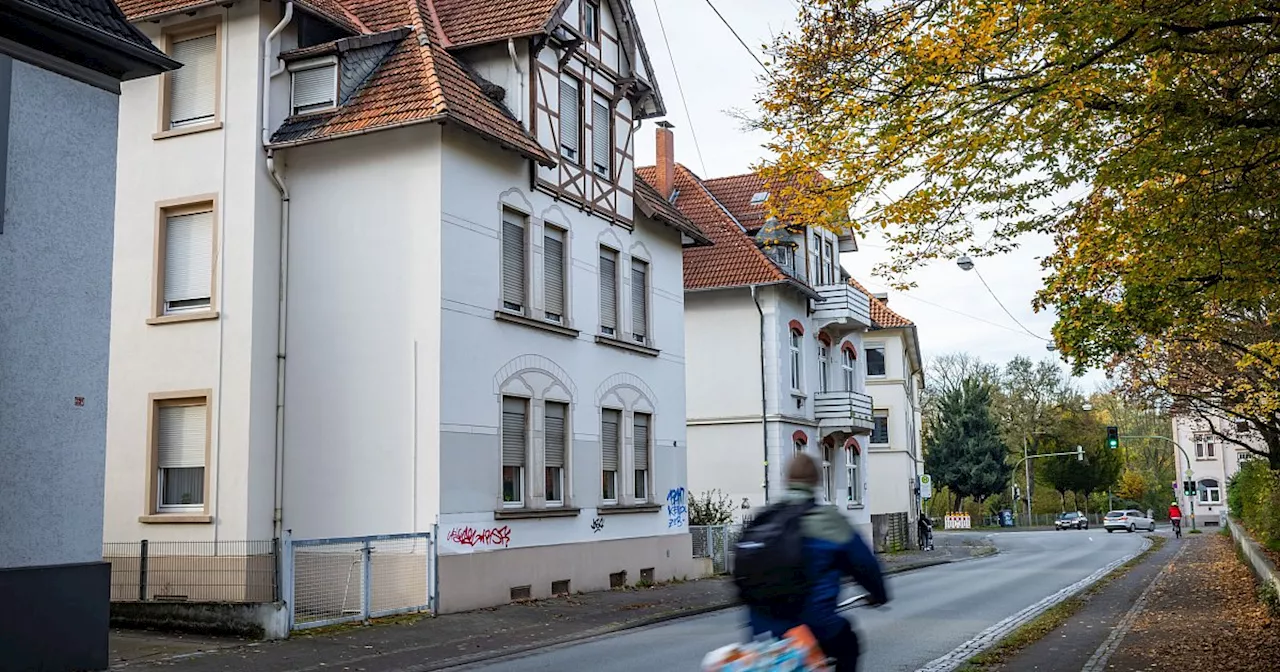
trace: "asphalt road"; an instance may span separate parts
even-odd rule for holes
[[[858,608],[850,612],[863,645],[863,670],[910,672],[949,652],[1001,620],[1090,575],[1103,566],[1136,552],[1141,546],[1141,534],[1107,534],[1098,528],[1084,531],[995,533],[990,537],[1001,551],[997,555],[907,573],[889,578],[891,603],[883,609]],[[522,656],[456,669],[481,669],[496,672],[526,672],[580,670],[599,672],[626,672],[656,670],[671,672],[698,672],[703,654],[745,635],[741,610],[730,610],[540,651]]]

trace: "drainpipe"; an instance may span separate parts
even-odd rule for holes
[[[769,486],[770,482],[769,465],[767,414],[765,326],[764,314],[757,295],[758,285],[751,285],[750,290],[752,298],[756,306],[759,316],[759,329],[761,376],[760,378],[762,410],[761,414],[764,464],[764,502],[767,507],[769,503]]]
[[[518,85],[519,97],[515,106],[517,113],[518,119],[523,125],[525,116],[524,109],[526,102],[524,97],[525,73],[519,62],[513,38],[508,38],[508,50],[512,63],[518,74]]]
[[[273,536],[281,539],[283,532],[284,440],[285,361],[287,326],[287,294],[290,200],[289,193],[273,150],[268,147],[270,140],[270,81],[286,69],[283,63],[272,69],[272,42],[284,29],[293,17],[293,1],[289,0],[285,4],[284,16],[264,40],[263,86],[262,100],[261,139],[266,155],[267,170],[281,197],[278,296],[278,327],[276,373],[276,402],[274,456]]]

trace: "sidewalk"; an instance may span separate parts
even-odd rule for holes
[[[351,626],[298,634],[284,642],[255,642],[132,631],[113,631],[111,645],[112,667],[133,669],[178,668],[186,672],[285,672],[320,668],[361,670],[438,669],[727,608],[735,604],[732,583],[723,577],[636,589],[624,589],[507,605],[471,612],[438,617],[414,616],[371,627]],[[988,554],[995,550],[978,535],[936,541],[936,552],[909,552],[879,556],[886,572],[897,573]]]

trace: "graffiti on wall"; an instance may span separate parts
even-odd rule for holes
[[[469,526],[456,527],[447,534],[448,541],[461,545],[473,548],[479,546],[508,547],[511,541],[511,528],[505,526],[477,530]]]
[[[668,528],[681,527],[684,525],[688,510],[686,502],[686,490],[682,487],[670,489],[667,495]]]
[[[603,530],[604,526],[604,518],[598,517],[593,519],[591,526],[593,533],[598,533]]]

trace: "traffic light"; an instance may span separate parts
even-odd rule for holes
[[[1190,497],[1196,495],[1196,489],[1194,481],[1183,481],[1183,494]]]
[[[1110,449],[1117,449],[1119,444],[1119,440],[1118,427],[1114,426],[1109,426],[1106,428],[1107,432],[1107,447]]]

